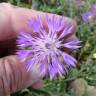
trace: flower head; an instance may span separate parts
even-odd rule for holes
[[[29,22],[29,26],[31,26],[33,32],[31,34],[24,32],[20,32],[22,33],[18,36],[17,43],[19,47],[19,49],[17,52],[18,56],[19,54],[20,59],[26,62],[26,66],[27,70],[31,70],[29,69],[34,65],[35,65],[39,66],[39,70],[41,75],[46,76],[44,75],[49,75],[51,80],[52,79],[54,78],[58,75],[62,76],[63,75],[67,73],[69,68],[75,67],[77,62],[75,58],[68,53],[73,51],[81,47],[81,46],[76,45],[81,42],[75,37],[72,35],[75,35],[74,30],[75,27],[74,24],[70,24],[69,22],[65,22],[65,20],[63,17],[59,18],[55,18],[55,15],[51,16],[53,17],[46,16],[45,21],[46,19],[46,25],[43,24],[43,22],[39,16],[35,19],[33,19]]]
[[[96,20],[96,4],[92,5],[90,9],[88,9],[90,10],[82,14],[82,19],[86,22],[92,27],[94,23],[94,20]]]
[[[96,4],[93,4],[90,9],[89,11],[92,12],[92,13],[96,19]]]
[[[89,12],[83,13],[82,18],[85,22],[86,22],[91,26],[93,26],[94,14],[93,16],[92,12],[88,11]]]

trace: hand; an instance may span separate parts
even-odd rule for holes
[[[14,51],[16,47],[16,38],[19,33],[19,32],[23,31],[28,32],[32,32],[30,28],[29,28],[27,24],[28,24],[28,20],[32,19],[33,17],[33,20],[36,16],[41,15],[42,19],[43,20],[44,20],[46,26],[46,23],[44,19],[44,15],[45,13],[40,12],[29,9],[24,8],[20,8],[13,6],[8,3],[1,3],[0,6],[0,58],[1,56],[0,63],[0,96],[4,96],[9,95],[9,94],[17,91],[27,87],[31,85],[35,88],[39,88],[42,87],[42,82],[38,72],[35,72],[35,74],[33,70],[29,71],[31,72],[26,72],[24,68],[18,59],[16,55],[13,54],[15,53]],[[74,26],[75,28],[76,27],[76,23],[70,19],[66,17],[64,17],[65,22],[68,22],[74,24]],[[58,18],[61,16],[57,16],[56,14],[56,18]],[[51,16],[53,15],[51,14],[47,13]]]

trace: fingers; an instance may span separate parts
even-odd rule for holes
[[[13,10],[12,6],[8,3],[0,3],[0,41],[4,39],[5,38],[7,38],[7,36],[10,37],[11,37],[12,33],[13,35],[14,33],[11,26],[12,25],[11,22],[11,16],[13,12]],[[10,35],[10,33],[11,33],[11,34]],[[8,39],[9,39],[10,38],[8,38]]]
[[[19,62],[16,56],[6,56],[8,57],[1,58],[0,61],[0,96],[4,96],[8,95],[13,92],[15,92],[22,89],[27,87],[33,84],[33,83],[37,84],[35,82],[39,81],[40,78],[39,77],[37,73],[33,72],[34,73],[28,72],[26,72],[24,65]]]
[[[32,84],[32,88],[37,89],[41,89],[43,86],[43,81],[42,80],[38,80],[38,81]]]
[[[14,38],[20,33],[18,32],[24,31],[28,32],[32,32],[33,31],[29,28],[28,23],[28,21],[32,19],[32,18],[34,19],[37,15],[38,17],[38,15],[42,17],[42,19],[44,22],[45,23],[46,23],[45,16],[46,13],[41,12],[32,10],[30,9],[25,8],[21,8],[15,7],[9,4],[5,4],[7,3],[3,4],[4,5],[0,7],[1,8],[0,10],[0,14],[4,14],[2,15],[4,16],[0,17],[2,20],[2,22],[1,21],[0,25],[2,24],[2,28],[0,27],[0,41],[2,41]],[[71,24],[75,26],[73,27],[76,27],[76,22],[66,17],[64,17],[64,21],[66,24],[66,22]],[[61,16],[57,15],[56,14],[56,18],[58,18]],[[50,17],[53,15],[48,13],[46,14],[49,14]],[[76,28],[74,28],[74,31],[76,31]],[[4,21],[3,19],[4,17]]]

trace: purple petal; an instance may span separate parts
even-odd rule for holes
[[[35,65],[38,60],[37,61],[34,59],[29,60],[28,63],[27,61],[25,66],[27,71],[28,71]]]
[[[47,68],[48,70],[48,63],[46,58],[48,57],[46,56],[42,55],[44,56],[40,56],[42,59],[40,63],[40,72],[42,73],[39,73],[43,76],[47,75],[47,70],[48,72]]]
[[[44,68],[44,65],[45,61],[43,64],[43,57],[45,56],[39,56],[35,54],[34,56],[33,54],[33,57],[29,59],[29,60],[26,65],[27,70],[29,71],[31,67],[32,68],[34,66],[35,66],[40,69],[37,70],[43,71],[41,69],[41,64],[43,67]],[[44,75],[42,73],[41,71],[41,75]],[[41,57],[42,57],[42,58],[41,59]],[[46,65],[45,64],[45,66],[46,66]],[[46,72],[46,69],[45,70]],[[44,69],[43,69],[43,70],[44,70]]]
[[[19,44],[23,44],[28,43],[30,44],[32,40],[33,40],[31,35],[27,33],[23,32],[21,32],[17,39],[17,43]]]
[[[54,25],[55,27],[55,17],[54,19],[55,15],[54,15],[51,17],[50,18],[47,14],[46,17],[46,18],[49,31],[48,36],[53,36],[54,35],[56,30],[55,31]]]
[[[69,26],[65,27],[63,31],[58,38],[59,39],[63,38],[67,35],[73,32],[74,26],[72,24],[69,28]]]
[[[61,29],[62,31],[62,29],[64,26],[64,20],[63,19],[65,18],[61,17],[59,18],[55,18],[56,20],[54,22],[54,30],[55,32],[59,32]]]
[[[15,53],[18,55],[19,55],[19,59],[23,61],[27,59],[26,57],[28,57],[30,53],[31,54],[32,54],[32,50],[19,50]]]
[[[32,29],[34,33],[35,32],[39,33],[40,37],[44,36],[45,34],[46,36],[46,31],[45,31],[43,23],[39,15],[36,19],[32,19],[29,23],[29,25]]]
[[[82,41],[77,40],[73,40],[73,41],[68,42],[64,44],[63,43],[63,47],[66,47],[72,49],[77,49],[81,47],[81,46],[76,45],[78,44]]]
[[[53,25],[54,27],[54,15],[51,17],[50,18],[47,14],[46,17],[46,18],[49,30],[53,32],[54,30]]]
[[[57,74],[56,68],[55,70],[54,68],[50,63],[48,66],[48,70],[50,77],[51,81],[54,77],[55,79],[55,77]]]
[[[33,32],[39,32],[40,30],[41,25],[39,20],[36,18],[37,19],[33,19],[29,22],[29,26],[32,28]]]
[[[47,72],[47,67],[45,63],[42,63],[40,66],[40,72],[42,73],[39,73],[43,76],[45,76]]]
[[[57,74],[59,74],[61,77],[64,72],[62,64],[58,59],[58,58],[55,57],[57,56],[53,57],[52,58],[52,63],[53,67]]]
[[[68,55],[68,54],[64,52],[60,52],[60,53],[63,58],[65,63],[70,66],[75,67],[77,62],[75,58],[70,55]]]

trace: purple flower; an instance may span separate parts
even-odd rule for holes
[[[96,4],[93,4],[90,9],[90,13],[91,11],[92,13],[96,19]]]
[[[77,45],[81,42],[75,37],[74,29],[75,30],[76,30],[75,28],[76,26],[68,21],[69,20],[65,20],[67,19],[62,17],[60,18],[56,18],[54,14],[52,17],[47,16],[45,17],[46,21],[47,24],[45,26],[39,15],[36,19],[32,19],[29,23],[29,25],[32,29],[33,33],[30,34],[25,32],[21,32],[21,33],[18,37],[17,42],[19,49],[18,51],[17,49],[17,53],[19,56],[20,60],[25,61],[26,63],[26,69],[29,70],[33,67],[32,66],[36,65],[39,67],[39,71],[41,76],[49,75],[51,80],[52,79],[54,78],[58,75],[60,75],[61,76],[66,74],[70,68],[71,68],[75,67],[77,62],[75,58],[72,56],[71,56],[69,52],[71,52],[74,50],[76,50],[82,46]]]
[[[96,4],[92,5],[90,9],[88,9],[90,10],[82,14],[82,18],[85,22],[90,23],[88,24],[92,27],[94,23],[94,20],[96,20]]]
[[[83,12],[82,19],[91,26],[93,26],[93,22],[94,16],[92,13],[93,12],[88,11],[88,12],[84,13]]]

